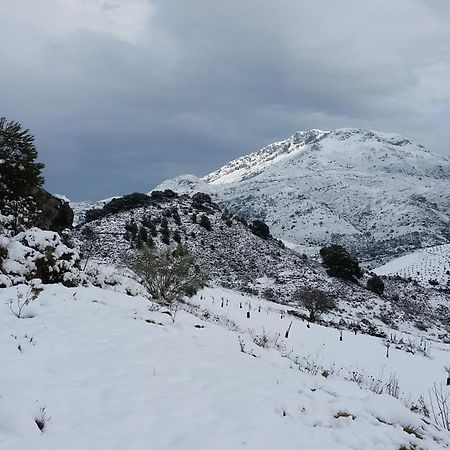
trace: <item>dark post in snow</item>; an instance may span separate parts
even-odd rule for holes
[[[385,343],[386,349],[386,358],[389,358],[389,353],[390,343],[388,342]]]
[[[248,310],[247,313],[247,317],[249,320],[250,316],[250,310]]]
[[[285,334],[285,335],[286,340],[289,336],[289,333],[293,322],[291,321],[287,330]]]
[[[221,307],[224,307],[224,300],[222,297]]]
[[[307,324],[307,328],[310,328],[310,323],[308,320]]]
[[[239,306],[242,310],[242,303],[241,301]]]
[[[261,312],[261,305],[259,305],[258,310],[258,312]]]
[[[450,386],[450,366],[446,366],[445,369],[447,373],[447,380],[446,382],[447,386]]]
[[[344,331],[340,330],[340,340],[342,343],[343,339],[343,332]]]

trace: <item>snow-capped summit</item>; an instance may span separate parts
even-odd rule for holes
[[[271,144],[257,151],[234,160],[202,178],[186,175],[166,181],[156,188],[186,193],[201,191],[210,193],[216,201],[223,204],[237,214],[266,220],[273,234],[287,241],[302,247],[315,248],[329,242],[340,242],[369,259],[422,247],[450,242],[450,159],[434,154],[400,135],[353,128],[343,128],[332,131],[313,130],[297,132],[286,140]]]
[[[256,152],[241,157],[232,161],[221,168],[204,177],[204,180],[213,184],[223,184],[242,180],[256,175],[273,165],[280,163],[295,152],[299,151],[306,146],[317,142],[329,133],[328,131],[316,130],[315,129],[308,132],[301,131],[296,133],[286,140],[271,144]]]

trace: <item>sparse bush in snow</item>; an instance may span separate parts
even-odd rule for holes
[[[336,306],[335,300],[328,295],[324,292],[318,289],[314,288],[303,288],[294,292],[292,299],[295,303],[301,304],[308,310],[309,314],[309,321],[314,322],[320,318],[321,314],[333,310]]]
[[[179,302],[183,296],[193,296],[198,290],[206,285],[207,277],[200,269],[196,263],[195,258],[185,247],[180,245],[175,249],[171,249],[161,252],[157,252],[151,249],[147,248],[140,252],[135,259],[130,262],[130,268],[135,274],[138,280],[146,289],[153,299],[162,304],[168,306],[173,320],[175,320],[175,316]]]
[[[22,314],[24,309],[33,301],[36,300],[42,290],[40,280],[33,280],[27,292],[18,291],[15,301],[11,298],[7,303],[10,310],[17,318],[24,318],[26,317]]]
[[[450,390],[445,388],[441,385],[437,386],[435,383],[432,388],[429,392],[432,416],[437,426],[446,430],[450,432]]]
[[[253,342],[260,347],[265,349],[270,348],[274,348],[280,351],[284,350],[285,347],[283,343],[280,339],[280,334],[278,333],[274,335],[269,335],[263,327],[262,332],[259,334],[252,333]]]

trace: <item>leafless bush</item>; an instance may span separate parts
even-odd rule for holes
[[[238,339],[240,347],[240,351],[243,353],[245,353],[245,344],[241,338],[242,337],[238,336]]]
[[[385,391],[387,394],[392,396],[398,399],[400,395],[399,381],[397,376],[396,373],[391,373],[391,374],[388,381],[385,386]]]
[[[33,301],[37,298],[42,290],[42,288],[37,285],[32,285],[25,294],[22,292],[18,292],[15,301],[11,298],[7,303],[7,304],[12,313],[18,318],[25,318],[22,314],[23,310]]]
[[[446,430],[450,432],[450,391],[446,392],[444,386],[442,385],[437,386],[435,382],[432,389],[429,390],[430,403],[432,416],[437,426]]]
[[[336,306],[334,299],[324,292],[318,289],[312,288],[303,288],[294,292],[292,296],[292,301],[298,304],[302,304],[306,308],[309,313],[309,322],[315,322],[324,313],[334,309]]]
[[[252,334],[253,342],[260,347],[265,348],[274,348],[280,351],[284,351],[285,347],[282,341],[280,341],[280,334],[278,333],[272,336],[267,333],[263,327],[261,334]]]

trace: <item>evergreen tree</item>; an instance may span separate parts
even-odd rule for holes
[[[208,217],[204,214],[202,214],[200,218],[200,220],[199,225],[206,229],[206,230],[211,231],[212,228],[211,223]]]
[[[178,230],[173,233],[173,237],[174,241],[178,243],[179,245],[181,242],[181,236]]]
[[[37,188],[42,186],[44,179],[41,172],[45,165],[36,161],[37,150],[34,144],[34,138],[28,129],[23,129],[20,123],[12,121],[8,122],[5,117],[0,117],[0,209],[4,215],[12,215],[14,219],[13,228],[16,233],[26,225],[32,225],[38,210],[37,197]]]
[[[357,278],[361,278],[362,274],[358,261],[351,256],[344,247],[334,244],[332,245],[323,247],[320,251],[320,254],[322,258],[324,267],[326,268],[329,275],[353,281]]]
[[[161,222],[160,233],[161,231],[162,238],[162,242],[167,245],[171,244],[170,243],[170,232],[168,226],[168,222],[167,218],[164,217]]]
[[[267,224],[260,220],[254,220],[250,228],[253,234],[263,239],[267,239],[271,236],[270,234],[270,230]]]
[[[382,295],[384,291],[385,286],[383,281],[378,275],[374,274],[371,278],[368,279],[367,284],[367,288],[373,292],[379,295]]]
[[[177,208],[175,207],[174,207],[172,212],[172,216],[176,225],[181,225],[181,219]]]

